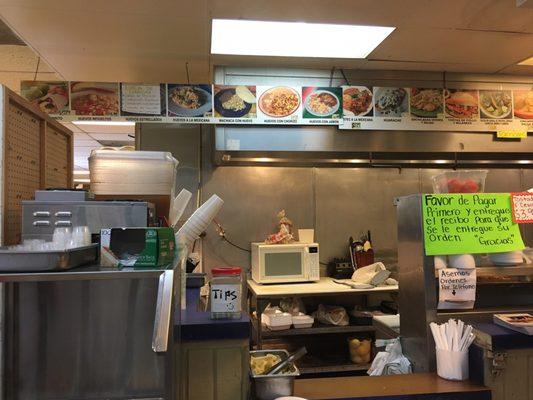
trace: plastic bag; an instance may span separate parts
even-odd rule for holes
[[[330,325],[341,326],[345,326],[349,325],[349,319],[348,315],[346,311],[343,307],[339,306],[326,306],[319,304],[317,311],[313,315],[318,321],[324,324]]]
[[[403,355],[400,340],[398,339],[394,339],[386,342],[386,346],[385,351],[378,353],[374,359],[371,366],[367,372],[371,376],[405,374],[413,373],[410,361]],[[376,341],[376,346],[380,347],[378,341]]]
[[[306,310],[302,300],[299,298],[293,297],[295,298],[284,298],[280,301],[279,305],[281,310],[284,312],[290,313],[291,315],[296,316],[300,314],[298,313],[306,314]]]

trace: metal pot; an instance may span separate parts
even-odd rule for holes
[[[293,365],[290,373],[273,375],[254,375],[252,371],[251,374],[252,382],[256,400],[273,400],[285,396],[292,396],[294,388],[294,381],[295,377],[300,375],[298,368],[294,365]],[[280,356],[282,360],[287,358],[290,354],[284,350],[259,350],[250,352],[251,357],[264,356],[267,354],[272,354]]]

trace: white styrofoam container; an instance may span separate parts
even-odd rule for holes
[[[125,151],[101,149],[92,151],[89,161],[91,192],[98,195],[125,194],[164,195],[173,194],[175,185],[178,162],[169,152],[143,151]]]
[[[290,329],[292,322],[292,315],[284,312],[277,311],[273,313],[263,313],[261,316],[262,323],[266,325],[269,330],[276,331]]]
[[[298,329],[305,328],[310,328],[312,327],[314,322],[314,318],[311,316],[304,314],[300,313],[300,314],[296,316],[292,316],[292,321],[294,328]]]

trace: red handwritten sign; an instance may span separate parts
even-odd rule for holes
[[[520,193],[511,193],[511,200],[513,215],[513,221],[516,223],[533,223],[533,193],[527,192],[522,192]]]

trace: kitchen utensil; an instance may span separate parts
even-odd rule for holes
[[[284,370],[287,366],[293,363],[307,354],[307,350],[306,347],[301,347],[301,348],[284,360],[280,361],[279,363],[275,365],[269,370],[264,374],[266,375],[275,375],[279,373]]]
[[[352,268],[355,269],[356,267],[354,255],[354,242],[353,237],[350,237],[349,240],[349,251]]]

